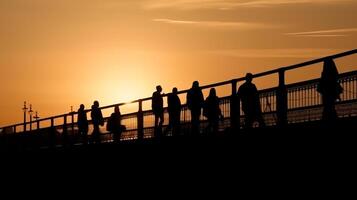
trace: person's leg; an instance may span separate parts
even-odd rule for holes
[[[98,129],[98,125],[94,124],[93,125],[92,139],[95,144],[97,141]]]
[[[213,134],[218,134],[219,128],[219,117],[218,117],[214,119],[213,124]]]
[[[84,129],[83,134],[82,138],[83,136],[83,144],[86,145],[88,144],[88,127],[87,127],[85,128]]]
[[[100,133],[99,124],[95,124],[97,125],[94,125],[94,132],[93,132],[96,144],[97,143],[101,143]]]
[[[115,132],[114,130],[113,137],[115,143],[119,143],[121,138],[120,136],[121,134],[119,130],[116,130]]]
[[[170,129],[172,131],[175,121],[173,120],[175,120],[174,117],[175,119],[174,113],[169,113],[169,120],[168,129]]]
[[[252,116],[251,116],[248,114],[246,114],[245,117],[245,128],[248,129],[252,128],[253,121]]]
[[[324,113],[326,121],[330,123],[334,123],[337,119],[337,113],[335,107],[335,99],[330,97],[327,97],[326,99],[325,97]]]
[[[194,135],[195,123],[196,125],[195,118],[195,113],[192,109],[191,111],[191,135]]]
[[[218,130],[218,120],[214,117],[212,118],[211,116],[208,121],[207,134],[212,136],[216,134]]]
[[[85,127],[84,136],[86,144],[88,144],[88,137],[89,129],[88,125]]]
[[[154,134],[155,138],[157,138],[161,136],[161,130],[160,132],[161,126],[159,126],[161,120],[159,119],[161,118],[159,113],[155,113],[155,123]]]
[[[161,128],[163,126],[164,122],[164,112],[161,112],[159,116],[160,120],[159,127]]]
[[[192,112],[191,110],[192,124],[192,134],[194,135],[198,135],[199,133],[200,120],[199,122],[200,113],[198,111],[193,110]]]
[[[180,112],[176,112],[178,113],[175,113],[175,116],[173,124],[174,128],[172,129],[174,129],[174,133],[175,135],[179,135],[180,133]]]
[[[157,129],[159,121],[159,117],[157,113],[153,114],[155,115],[155,127],[154,125],[155,129]]]
[[[261,112],[258,116],[258,119],[257,119],[259,123],[259,127],[265,127],[266,126],[265,123],[262,113]]]

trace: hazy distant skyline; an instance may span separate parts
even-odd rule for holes
[[[98,100],[104,105],[137,99],[150,96],[158,84],[162,85],[165,93],[170,92],[172,87],[176,86],[180,89],[186,89],[190,87],[193,80],[199,80],[202,84],[206,84],[242,76],[247,72],[258,72],[356,48],[357,44],[357,0],[119,0],[0,0],[0,7],[0,91],[1,95],[0,106],[0,126],[23,121],[21,107],[24,101],[31,102],[42,117],[68,112],[72,105],[76,110],[80,103],[84,103],[88,109],[94,100]],[[340,71],[356,70],[356,55],[347,59],[337,60]],[[317,67],[309,73],[299,72],[290,79],[304,78],[320,73]],[[269,85],[269,81],[262,81],[259,86]]]

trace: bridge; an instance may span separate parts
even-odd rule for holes
[[[286,73],[300,68],[317,67],[313,64],[323,63],[327,59],[335,59],[353,55],[357,53],[357,49],[317,59],[260,73],[254,75],[254,79],[274,75],[278,78],[276,87],[260,90],[259,95],[266,127],[262,129],[258,127],[248,131],[244,129],[244,115],[240,103],[236,99],[238,86],[246,79],[239,78],[200,87],[203,91],[214,88],[228,87],[232,94],[220,98],[220,106],[224,119],[220,124],[218,134],[224,135],[228,134],[234,137],[252,132],[262,132],[270,130],[294,130],[313,129],[319,131],[325,126],[321,123],[323,107],[320,94],[316,91],[319,79],[315,79],[288,84],[286,82]],[[77,112],[73,112],[29,122],[16,124],[0,128],[0,150],[10,150],[54,149],[68,146],[83,146],[83,139],[79,134],[76,120]],[[101,107],[104,114],[113,112],[115,106],[123,107],[130,106],[137,106],[137,112],[122,114],[122,123],[127,129],[122,135],[121,142],[127,144],[148,142],[158,140],[166,140],[161,137],[157,140],[154,133],[154,116],[152,110],[143,108],[151,102],[151,97],[126,103],[122,103]],[[340,100],[335,105],[339,120],[339,126],[346,128],[356,128],[357,120],[357,70],[339,74],[338,81],[344,89]],[[181,130],[180,137],[190,140],[189,133],[191,117],[187,105],[183,105],[181,115]],[[107,132],[104,125],[101,130],[101,142],[110,145],[113,141],[113,135]],[[200,132],[195,140],[204,140],[207,124],[206,119],[201,115]],[[163,131],[168,125],[168,115],[167,108],[165,108]],[[166,138],[174,141],[171,131],[164,131]],[[184,96],[189,90],[182,90],[177,93]],[[89,137],[91,137],[92,125],[90,120]],[[105,116],[106,124],[110,115]]]

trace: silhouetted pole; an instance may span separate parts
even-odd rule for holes
[[[64,115],[64,122],[63,129],[62,138],[63,144],[65,147],[68,143],[68,137],[67,122],[67,115]]]
[[[22,109],[24,113],[24,132],[26,132],[26,116],[28,108],[27,109],[26,100],[24,103],[24,107]]]
[[[72,135],[74,135],[74,116],[75,112],[73,110],[73,106],[71,106],[71,123]]]
[[[32,131],[32,119],[33,115],[32,104],[30,104],[30,107],[28,112],[30,117],[30,131]]]
[[[49,144],[50,148],[54,148],[56,144],[56,132],[54,126],[54,118],[52,118],[50,119],[51,123],[51,127],[49,139]]]
[[[139,109],[137,115],[138,137],[139,140],[142,140],[144,137],[144,119],[142,105],[142,100],[139,100]]]
[[[37,130],[40,129],[40,125],[39,121],[38,121],[40,117],[39,116],[37,110],[35,113],[34,119],[36,120],[37,124]]]
[[[66,135],[67,133],[67,115],[64,115],[63,121],[64,119],[63,128],[63,135]]]
[[[237,96],[237,82],[238,81],[234,80],[232,82],[232,92],[230,106],[230,119],[231,127],[234,132],[237,131],[239,131],[240,125],[240,119],[239,121],[240,115],[240,102],[238,97]]]
[[[287,88],[285,84],[285,71],[286,70],[282,69],[280,70],[279,71],[279,84],[277,94],[277,108],[278,122],[278,126],[283,127],[285,127],[287,124],[287,111],[288,107],[287,102]]]

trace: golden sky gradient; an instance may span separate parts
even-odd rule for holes
[[[80,103],[84,103],[88,109],[94,100],[99,100],[104,105],[150,96],[156,85],[161,84],[167,94],[175,85],[180,89],[188,89],[194,79],[204,84],[240,77],[247,72],[258,72],[356,48],[357,44],[357,0],[351,0],[49,0],[0,0],[0,112],[0,126],[23,121],[21,108],[25,100],[33,104],[34,109],[39,111],[41,117],[68,112],[71,105],[77,109]],[[321,68],[317,67],[311,70],[300,70],[288,76],[289,81],[305,79],[318,75]],[[357,69],[356,56],[337,61],[341,72]],[[259,87],[269,87],[276,83],[270,79],[257,81]]]

